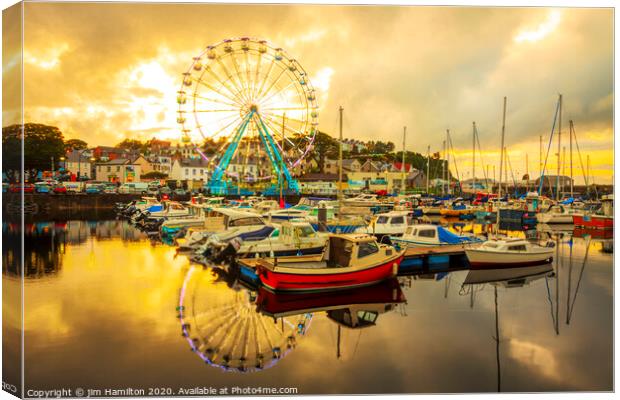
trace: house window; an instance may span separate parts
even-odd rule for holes
[[[116,168],[116,172],[120,172],[120,166],[117,166]]]
[[[107,166],[107,172],[111,172],[111,166]]]
[[[186,177],[188,174],[189,176],[189,169],[185,168],[187,169],[184,169]]]
[[[194,169],[196,168],[192,169],[192,173],[195,177],[196,173],[196,169]]]

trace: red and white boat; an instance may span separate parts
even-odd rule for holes
[[[262,284],[267,288],[276,291],[317,291],[334,290],[371,285],[395,276],[399,265],[403,258],[404,251],[397,251],[394,247],[384,244],[379,244],[374,236],[363,234],[334,234],[329,237],[328,250],[319,261],[293,261],[280,262],[276,259],[261,259],[256,262],[256,271]]]
[[[577,227],[600,229],[613,229],[613,195],[607,195],[602,197],[601,214],[577,214],[573,215],[573,224]]]

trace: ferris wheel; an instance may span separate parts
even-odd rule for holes
[[[178,310],[182,333],[190,345],[190,349],[209,365],[231,372],[253,372],[271,367],[293,350],[298,345],[298,338],[303,337],[310,327],[312,313],[282,318],[275,320],[258,312],[255,303],[255,294],[246,290],[232,290],[225,283],[217,281],[217,276],[212,269],[204,269],[193,267],[187,272],[180,294]]]
[[[304,68],[282,48],[275,47],[264,40],[244,37],[226,40],[208,47],[194,59],[183,77],[181,87],[177,94],[178,112],[177,121],[181,127],[184,140],[199,142],[197,150],[202,157],[210,163],[212,171],[208,186],[212,194],[227,194],[233,184],[239,185],[245,182],[271,182],[295,192],[300,188],[290,172],[300,164],[312,149],[318,123],[318,108],[315,91]]]

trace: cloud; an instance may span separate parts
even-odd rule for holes
[[[564,126],[573,118],[583,151],[612,147],[613,135],[612,115],[613,105],[613,9],[593,9],[413,7],[377,7],[294,5],[113,4],[26,3],[26,51],[41,62],[25,64],[27,114],[40,122],[57,124],[68,136],[83,136],[91,144],[108,144],[124,134],[161,127],[160,137],[179,138],[174,101],[182,73],[205,47],[228,37],[250,36],[264,38],[285,49],[304,66],[318,91],[321,130],[336,133],[338,108],[343,105],[349,123],[346,136],[369,140],[379,137],[399,143],[403,125],[408,125],[409,149],[424,153],[428,144],[434,152],[440,149],[446,128],[451,128],[455,148],[465,152],[471,145],[471,122],[476,120],[484,150],[498,150],[503,96],[508,96],[506,141],[508,148],[538,148],[538,135],[549,135],[557,94],[564,94]],[[92,119],[82,112],[87,105],[98,107],[109,120]],[[72,116],[43,112],[49,108],[68,108],[76,110]],[[460,171],[472,168],[467,159],[461,159]],[[603,170],[600,177],[610,180],[611,170]],[[489,155],[488,163],[498,164],[499,160]]]

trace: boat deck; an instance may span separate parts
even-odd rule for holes
[[[431,255],[460,255],[465,253],[466,246],[460,245],[447,245],[445,246],[422,247],[418,247],[410,248],[406,249],[404,256],[406,258],[422,258]]]

